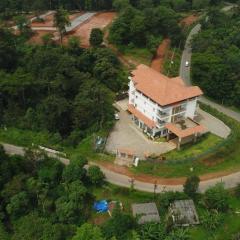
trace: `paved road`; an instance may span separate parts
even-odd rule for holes
[[[240,172],[238,172],[221,178],[217,178],[205,181],[200,182],[199,191],[203,192],[211,186],[213,186],[217,183],[221,182],[225,182],[225,187],[228,188],[232,188],[236,186],[240,181]],[[113,172],[101,166],[99,166],[105,175],[107,181],[113,184],[114,184],[125,187],[130,187],[131,185],[130,181],[131,179],[127,176]],[[21,155],[23,156],[25,152],[23,147],[18,147],[13,145],[7,144],[2,144],[7,154],[12,155]],[[134,183],[134,188],[138,190],[149,192],[153,192],[154,190],[154,184],[144,182],[135,180]],[[156,192],[169,191],[182,191],[184,186],[180,185],[165,185],[159,184],[158,183]],[[47,153],[48,156],[56,158],[60,160],[63,164],[68,165],[70,161],[68,159],[60,157],[53,153]],[[97,163],[95,163],[90,163],[90,165],[93,165]]]
[[[190,73],[191,65],[191,59],[192,53],[191,44],[191,40],[195,34],[197,34],[201,29],[201,25],[199,24],[197,24],[191,31],[186,41],[185,47],[182,55],[180,69],[180,75],[187,85],[191,85],[191,77]],[[206,98],[201,96],[200,101],[207,104],[221,112],[233,118],[238,121],[240,121],[240,113],[238,112],[233,111],[230,109],[224,106],[209,100]],[[189,63],[189,67],[186,67],[185,64],[187,60]],[[228,6],[225,11],[226,11],[232,8]]]
[[[67,27],[66,28],[66,32],[72,31],[73,29],[77,27],[81,24],[88,20],[95,15],[96,15],[96,12],[88,12],[76,18],[72,21],[71,22],[71,26]]]
[[[46,17],[54,13],[56,11],[49,11],[39,16],[39,18],[45,19]],[[36,20],[37,17],[34,17],[32,18],[28,21],[33,22],[35,20]],[[11,27],[15,30],[17,30],[18,27],[16,26]],[[44,30],[46,29],[42,29],[40,30]]]

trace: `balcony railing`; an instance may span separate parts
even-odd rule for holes
[[[158,111],[157,113],[159,117],[165,117],[169,116],[169,113],[168,112],[164,112],[159,110]]]

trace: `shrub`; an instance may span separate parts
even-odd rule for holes
[[[188,177],[184,185],[184,191],[188,196],[193,197],[194,197],[198,189],[200,180],[198,176],[192,176]]]
[[[88,170],[88,176],[91,183],[95,185],[100,185],[102,184],[105,177],[103,173],[100,168],[101,167],[95,166],[90,166]]]
[[[223,221],[223,217],[222,214],[221,214],[216,211],[209,211],[205,212],[201,218],[201,222],[204,228],[207,230],[213,231],[217,229],[222,222]]]
[[[208,209],[215,210],[223,212],[226,212],[229,208],[229,199],[228,192],[224,189],[224,185],[222,183],[218,183],[213,187],[209,188],[206,192],[204,196],[204,201],[205,205]]]

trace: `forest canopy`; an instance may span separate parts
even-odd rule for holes
[[[110,49],[100,47],[87,49],[64,47],[53,45],[33,46],[22,43],[17,37],[12,35],[9,31],[0,28],[0,51],[1,55],[0,68],[0,101],[1,111],[0,124],[7,126],[12,126],[23,129],[29,129],[35,131],[47,131],[54,134],[58,134],[63,139],[80,140],[88,134],[103,128],[108,129],[112,126],[114,111],[112,105],[115,93],[126,87],[127,77],[118,59]]]
[[[240,102],[240,75],[239,71],[240,67],[240,36],[239,32],[240,24],[240,10],[237,6],[230,15],[214,9],[209,12],[207,21],[203,19],[202,26],[202,30],[193,40],[193,45],[192,74],[192,78],[195,84],[199,85],[202,88],[206,95],[223,104],[239,106]]]

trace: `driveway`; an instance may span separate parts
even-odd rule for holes
[[[127,149],[133,151],[138,157],[143,158],[145,154],[157,154],[157,155],[165,153],[176,148],[173,144],[166,142],[155,142],[148,139],[146,135],[144,135],[140,129],[135,125],[131,119],[131,115],[126,111],[127,107],[127,100],[122,100],[117,103],[116,106],[119,110],[120,121],[119,119],[117,122],[107,141],[106,148],[107,152],[116,153],[116,149]]]
[[[231,131],[231,129],[220,120],[216,118],[210,114],[200,109],[197,110],[198,115],[195,120],[199,123],[203,125],[206,129],[208,131],[222,138],[227,138]]]

